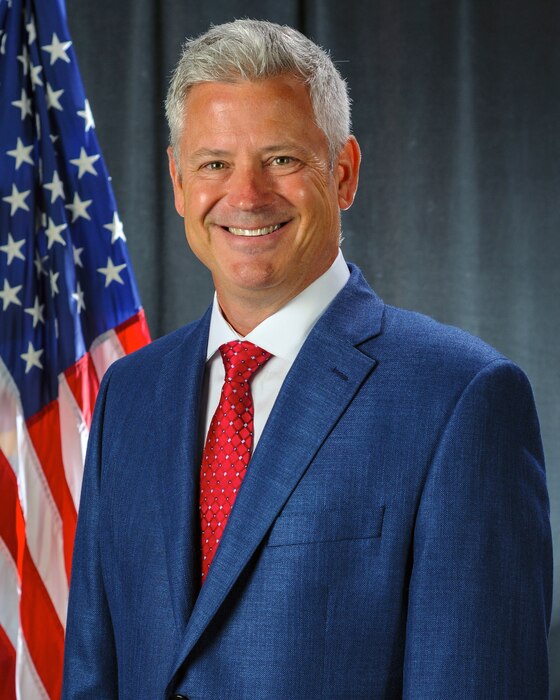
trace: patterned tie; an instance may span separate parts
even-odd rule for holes
[[[202,549],[202,583],[204,581],[221,538],[251,456],[254,430],[253,423],[254,408],[249,382],[254,373],[272,356],[267,351],[247,341],[233,341],[220,346],[225,369],[225,378],[218,407],[211,421],[203,453],[200,480],[200,506]]]

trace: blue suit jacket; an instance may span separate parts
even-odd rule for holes
[[[178,694],[201,700],[240,700],[340,698],[544,699],[547,695],[546,641],[551,601],[551,549],[546,487],[538,425],[530,388],[523,372],[481,341],[422,316],[383,305],[354,267],[349,281],[311,332],[286,379],[252,459],[206,583],[200,591],[198,502],[199,408],[210,314],[113,365],[103,381],[92,426],[76,541],[67,632],[64,698],[165,698]]]

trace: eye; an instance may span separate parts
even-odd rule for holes
[[[272,159],[272,164],[280,166],[288,165],[293,163],[295,159],[289,156],[277,156]]]
[[[213,161],[209,163],[208,163],[203,166],[203,169],[211,171],[218,171],[224,169],[225,165],[223,162],[219,161]]]

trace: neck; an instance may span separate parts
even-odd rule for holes
[[[333,255],[325,261],[324,265],[315,269],[311,274],[307,273],[294,280],[290,288],[283,285],[259,289],[251,288],[246,289],[225,284],[219,284],[218,280],[214,278],[218,302],[225,318],[235,331],[244,337],[266,319],[281,309],[329,269],[338,254],[338,247]]]
[[[263,305],[256,304],[254,297],[250,300],[242,299],[233,299],[223,295],[217,290],[218,303],[225,318],[235,331],[243,337],[247,336],[251,331],[267,318],[275,313],[289,302],[295,295],[295,294],[283,300],[277,300],[276,303],[267,303]]]

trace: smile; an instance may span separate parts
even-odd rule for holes
[[[271,233],[279,229],[283,224],[278,224],[262,228],[250,229],[230,227],[223,227],[228,231],[233,234],[237,236],[254,237],[263,236]]]

